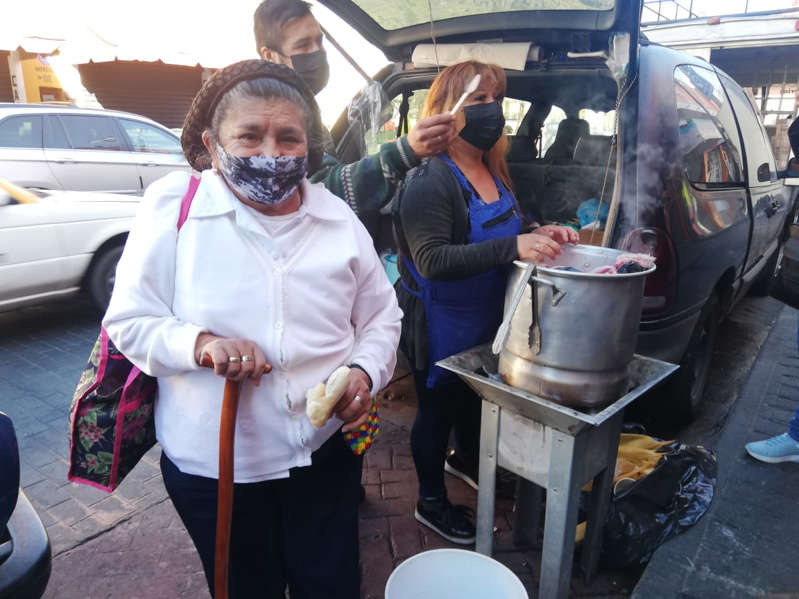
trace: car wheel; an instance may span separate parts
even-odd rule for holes
[[[107,308],[115,282],[116,267],[123,250],[123,246],[115,246],[105,250],[95,258],[88,276],[87,283],[87,287],[91,298],[100,311],[104,312]]]
[[[777,269],[779,257],[781,253],[779,246],[771,255],[763,269],[758,275],[750,287],[749,293],[755,296],[762,297],[768,295],[769,289],[775,276]]]
[[[707,382],[720,319],[720,307],[718,295],[714,293],[708,300],[703,308],[675,377],[669,389],[669,394],[681,420],[690,420],[695,416],[699,409]]]

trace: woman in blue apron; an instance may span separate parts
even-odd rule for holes
[[[444,69],[432,84],[423,109],[423,116],[449,111],[477,72],[482,76],[479,87],[467,99],[457,117],[459,134],[445,152],[426,161],[409,174],[394,206],[394,222],[401,258],[398,262],[401,277],[396,290],[404,313],[401,345],[411,364],[419,407],[410,438],[419,482],[419,498],[415,513],[416,519],[452,542],[466,544],[474,543],[474,526],[467,508],[449,503],[444,482],[444,469],[476,488],[480,414],[480,399],[458,378],[434,365],[436,361],[492,339],[501,321],[509,265],[516,259],[536,261],[560,254],[560,243],[577,242],[577,233],[568,228],[550,225],[537,228],[534,233],[522,233],[531,224],[525,221],[512,192],[504,156],[508,147],[501,104],[507,84],[502,68],[469,60]],[[449,434],[454,429],[455,452],[446,457]]]

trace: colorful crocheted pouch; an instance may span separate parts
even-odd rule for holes
[[[374,400],[368,416],[367,422],[362,425],[359,429],[344,433],[344,437],[349,447],[354,454],[361,455],[369,448],[380,431],[379,415],[378,410],[377,401]]]

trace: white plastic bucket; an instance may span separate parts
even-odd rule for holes
[[[385,599],[528,599],[528,594],[518,577],[509,569],[498,561],[476,552],[458,549],[438,549],[420,553],[401,563],[393,572],[387,582],[385,590]]]

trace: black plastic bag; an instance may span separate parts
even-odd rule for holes
[[[687,446],[675,442],[662,448],[664,457],[651,473],[612,497],[603,536],[602,561],[605,566],[611,568],[626,568],[647,563],[658,546],[696,523],[707,511],[714,495],[717,471],[717,461],[714,453],[700,446]]]

